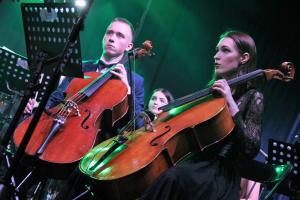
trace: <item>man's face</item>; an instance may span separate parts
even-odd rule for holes
[[[105,54],[111,57],[116,57],[121,55],[125,52],[123,51],[128,51],[133,47],[131,30],[128,24],[125,23],[120,21],[117,21],[113,22],[109,25],[103,38],[102,43],[104,54]]]

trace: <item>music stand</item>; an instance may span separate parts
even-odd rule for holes
[[[0,91],[2,91],[9,94],[13,93],[17,93],[21,97],[23,95],[25,90],[32,79],[32,72],[29,70],[27,58],[14,52],[6,47],[0,47]],[[39,86],[36,94],[35,95],[36,102],[40,102],[40,101],[45,93],[47,86],[48,88],[49,81],[51,77],[48,74],[42,73],[39,82],[40,86]]]
[[[74,47],[80,47],[79,42],[79,32],[82,28],[84,19],[91,5],[92,1],[90,1],[77,20],[77,9],[67,4],[57,4],[53,3],[41,4],[21,4],[23,21],[24,25],[26,39],[27,51],[30,65],[35,63],[35,66],[30,68],[34,70],[33,81],[33,85],[25,92],[25,96],[20,104],[13,121],[17,121],[15,118],[19,119],[32,93],[35,88],[44,65],[48,65],[57,62],[56,67],[48,70],[52,76],[46,89],[46,93],[35,113],[18,149],[16,153],[12,164],[5,174],[3,183],[0,187],[6,187],[9,192],[7,195],[6,192],[0,193],[0,195],[6,198],[10,196],[12,188],[7,184],[15,171],[19,162],[25,151],[26,147],[37,124],[43,112],[44,108],[51,93],[55,88],[60,78],[61,74],[74,77],[84,77],[81,68],[81,61],[79,62],[75,55],[80,55],[80,49],[78,48],[74,50]],[[8,139],[13,133],[13,132],[16,127],[16,122],[11,123],[4,142],[2,142],[3,147],[8,144]],[[61,29],[62,28],[63,35],[53,35],[52,33],[56,30],[60,33]],[[68,63],[73,65],[77,65],[80,67],[66,67]],[[63,22],[63,25],[58,29],[54,28]],[[72,20],[67,16],[72,15]],[[66,27],[70,27],[70,29],[65,29]],[[51,45],[51,43],[56,43],[55,45]],[[32,50],[34,53],[30,54]],[[55,26],[50,23],[56,24]]]
[[[30,77],[29,71],[27,68],[27,63],[26,58],[18,54],[17,54],[5,47],[0,47],[0,99],[2,108],[0,112],[0,127],[1,135],[0,137],[2,140],[3,134],[7,130],[8,126],[14,115],[14,110],[15,112],[20,101],[20,95],[25,88],[29,81]],[[15,90],[17,93],[16,95]]]
[[[31,81],[32,77],[31,73],[28,68],[27,58],[14,52],[6,47],[0,47],[0,91],[4,93],[0,97],[0,101],[4,104],[8,104],[3,106],[3,113],[0,108],[0,114],[4,115],[0,119],[0,124],[2,127],[1,129],[0,127],[1,133],[6,131],[7,126],[13,117],[22,97],[27,86]],[[45,90],[47,87],[51,76],[43,74],[40,79],[40,86],[35,96],[38,103],[42,98],[45,93]],[[4,129],[4,125],[6,128]]]
[[[290,172],[284,181],[279,185],[277,191],[285,195],[291,196],[295,196],[300,190],[300,166],[299,168],[300,160],[299,162],[300,156],[300,143],[292,144],[272,139],[269,140],[268,153],[269,157],[268,158],[268,163],[273,164],[279,164],[283,165],[284,164],[288,164],[292,166],[291,173]]]
[[[0,47],[0,91],[2,91],[6,93],[11,94],[11,90],[10,92],[7,86],[8,83],[9,87],[21,92],[25,90],[26,89],[26,85],[29,83],[31,76],[27,66],[27,60],[25,57],[18,54],[12,51],[5,47]]]
[[[78,9],[73,5],[66,3],[22,3],[21,7],[24,29],[25,34],[26,46],[28,61],[31,70],[34,71],[33,66],[36,56],[40,52],[46,52],[50,58],[58,55],[64,47],[72,30],[73,26],[77,21],[78,17]],[[69,49],[71,56],[66,65],[62,70],[62,75],[76,77],[83,77],[83,73],[81,69],[82,59],[81,57],[80,40],[78,36],[72,49]],[[45,74],[51,74],[55,64],[51,63],[45,70]]]

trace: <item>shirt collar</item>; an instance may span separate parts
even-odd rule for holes
[[[102,69],[109,68],[114,65],[118,63],[107,64],[105,63],[100,59],[99,58],[98,63],[97,65],[99,70],[101,71]]]

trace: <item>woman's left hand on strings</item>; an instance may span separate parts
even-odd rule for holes
[[[233,98],[232,94],[231,89],[228,84],[226,80],[225,79],[221,79],[216,81],[215,82],[211,88],[217,91],[226,99],[231,115],[234,116],[239,110],[239,109],[236,103]]]

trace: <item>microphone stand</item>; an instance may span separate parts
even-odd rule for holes
[[[27,103],[35,90],[37,90],[39,77],[42,72],[42,68],[43,64],[44,63],[47,56],[47,54],[43,52],[39,52],[37,56],[37,62],[35,71],[33,75],[33,79],[32,80],[24,94],[24,96],[21,101],[19,106],[1,142],[0,147],[1,154],[0,157],[0,165],[1,165],[4,157],[8,156],[10,152],[6,149],[9,143],[10,139],[14,132],[22,115]],[[8,166],[7,172],[5,174],[4,178],[0,180],[0,199],[8,198],[7,197],[7,195],[11,195],[12,190],[14,186],[15,185],[8,184],[11,179],[13,176],[13,174],[16,169],[17,165],[17,161],[20,160],[20,159],[23,154],[24,150],[21,149],[25,149],[24,144],[21,143],[20,147],[18,149],[12,162],[13,163]],[[24,137],[25,138],[26,134]]]
[[[59,61],[56,67],[50,80],[44,96],[36,111],[28,128],[18,148],[14,158],[4,177],[0,182],[0,199],[7,199],[11,198],[13,186],[9,182],[12,176],[16,170],[17,166],[23,155],[32,135],[37,124],[43,112],[47,102],[52,92],[59,81],[61,74],[62,70],[66,65],[72,53],[72,49],[75,44],[75,42],[79,35],[79,33],[82,29],[85,18],[94,0],[91,0],[87,2],[85,9],[83,9],[77,21],[73,26],[72,30],[62,52],[60,56],[50,60],[50,62],[56,61],[58,57]],[[2,142],[4,148],[6,147],[15,129],[25,107],[33,91],[31,90],[25,96],[19,107],[11,125],[10,125],[4,140]],[[38,63],[37,67],[37,71],[41,73],[43,64],[48,64],[49,60],[45,61],[47,55],[42,52],[42,56]],[[33,85],[30,89],[35,88]]]
[[[129,96],[129,102],[130,116],[130,120],[135,119],[135,112],[136,108],[135,107],[136,103],[135,105],[136,98],[135,100],[135,81],[132,76],[132,73],[135,73],[132,70],[133,66],[132,68],[131,57],[134,59],[135,59],[135,52],[131,51],[132,52],[128,52],[127,57],[128,55],[129,74],[129,84],[131,92]],[[135,131],[135,120],[133,123],[133,128]]]

